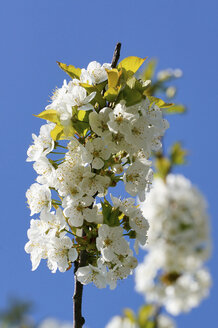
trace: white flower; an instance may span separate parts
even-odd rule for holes
[[[32,134],[32,137],[34,141],[34,144],[29,147],[27,151],[27,155],[28,155],[27,161],[35,161],[39,160],[42,156],[45,156],[54,149],[54,142],[51,137],[50,134],[51,130],[54,128],[55,124],[51,123],[50,124],[42,125],[40,129],[40,133],[38,137],[34,134]]]
[[[107,123],[110,131],[114,133],[118,133],[119,132],[126,135],[126,134],[130,133],[130,124],[131,124],[138,119],[139,115],[137,114],[132,114],[127,112],[126,107],[124,102],[117,104],[114,109],[109,115],[109,122]]]
[[[40,216],[41,223],[42,222],[44,222],[48,224],[49,226],[49,230],[54,229],[55,231],[54,235],[66,234],[66,230],[69,231],[69,227],[64,216],[61,208],[59,206],[58,209],[57,208],[56,213],[52,212],[47,213],[43,211]]]
[[[55,187],[56,181],[56,171],[54,167],[49,160],[45,157],[42,157],[32,165],[34,169],[40,176],[37,177],[36,181],[41,184],[46,184],[50,187]]]
[[[107,135],[111,133],[109,130],[107,123],[109,120],[109,115],[112,111],[113,110],[108,107],[105,107],[99,111],[99,113],[94,112],[94,111],[90,113],[89,118],[89,123],[91,127],[91,128],[97,135],[102,137]]]
[[[148,129],[148,122],[146,117],[139,117],[141,118],[137,120],[130,125],[129,126],[129,132],[128,130],[124,133],[126,141],[130,144],[132,144],[136,145],[138,149],[142,149],[150,155],[151,144],[153,135],[152,131],[153,127],[151,125]]]
[[[96,286],[97,287],[101,289],[106,287],[106,275],[107,271],[106,270],[106,266],[102,264],[102,263],[99,259],[96,267],[90,264],[88,266],[82,267],[79,268],[76,273],[77,277],[77,278],[81,283],[85,285],[90,283],[93,282]]]
[[[92,101],[96,94],[96,92],[89,93],[91,94],[87,96],[87,91],[82,87],[78,85],[72,85],[72,86],[67,94],[66,103],[70,105],[71,106],[76,106],[80,107],[77,109],[82,110],[90,110],[94,108],[90,103]]]
[[[57,182],[57,187],[58,191],[61,196],[65,196],[69,195],[76,200],[77,199],[82,197],[85,192],[85,190],[83,190],[82,184],[84,180],[84,179],[88,179],[93,177],[95,173],[91,173],[91,169],[90,166],[85,167],[82,165],[77,164],[72,160],[68,160],[63,163],[59,165],[58,169],[56,170]]]
[[[48,318],[44,320],[43,320],[38,327],[39,328],[73,328],[73,325],[70,323],[60,322],[57,320],[52,318]]]
[[[126,191],[132,196],[134,197],[134,196],[138,195],[140,200],[143,201],[145,200],[145,191],[149,191],[151,183],[153,177],[153,173],[151,169],[150,170],[150,165],[146,165],[139,161],[135,161],[132,165],[131,164],[125,173],[123,179],[124,179],[125,187]]]
[[[47,257],[48,244],[47,241],[47,235],[46,233],[49,229],[49,224],[40,220],[34,220],[32,219],[30,223],[30,228],[29,228],[27,233],[29,240],[26,244],[25,247],[25,251],[29,254],[31,254],[32,270],[32,271],[36,270],[40,263],[41,259],[46,259]]]
[[[72,198],[66,198],[66,205],[64,202],[63,205],[65,207],[64,211],[64,215],[69,219],[68,221],[71,226],[75,227],[79,227],[83,225],[83,221],[88,217],[88,218],[92,223],[92,219],[89,217],[94,215],[93,214],[91,210],[90,212],[88,208],[92,203],[93,205],[94,199],[90,196],[86,196],[82,198],[75,201],[74,202]],[[94,216],[93,220],[94,222],[95,214]]]
[[[49,187],[46,185],[41,185],[37,183],[35,183],[31,185],[30,189],[28,189],[26,193],[27,201],[29,205],[31,212],[31,216],[44,210],[48,212],[51,208],[51,193]]]
[[[129,217],[129,224],[132,229],[136,232],[136,238],[140,243],[141,245],[145,245],[145,244],[147,240],[147,233],[149,228],[149,224],[147,220],[144,217],[140,209],[137,209],[135,208],[128,213]]]
[[[159,314],[157,317],[157,322],[158,328],[176,328],[176,325],[174,320],[168,316],[164,314]]]
[[[74,106],[78,106],[80,110],[88,110],[93,109],[93,105],[89,104],[91,100],[95,97],[96,93],[97,92],[92,92],[91,94],[87,96],[87,92],[86,91],[83,87],[79,85],[79,80],[74,79],[67,84],[65,79],[62,88],[56,90],[52,98],[52,103],[47,106],[46,110],[50,109],[57,110],[60,114],[60,120],[63,121],[68,121],[72,116],[72,107]]]
[[[92,160],[91,159],[93,169],[101,169],[104,165],[104,160],[107,160],[110,156],[111,152],[110,151],[106,146],[104,142],[101,138],[97,138],[92,141],[89,141],[87,142],[85,147],[87,151],[91,154]]]
[[[81,188],[85,194],[94,196],[98,191],[98,195],[105,195],[111,182],[110,178],[106,176],[102,176],[97,174],[92,173],[92,175],[85,177],[81,183]]]
[[[135,199],[133,198],[128,198],[121,200],[120,198],[114,197],[111,193],[110,196],[113,204],[115,208],[119,208],[121,212],[128,215],[129,211],[133,211],[132,210],[134,207],[135,203]]]
[[[136,267],[138,263],[136,258],[132,256],[132,252],[129,248],[127,254],[125,255],[118,254],[120,255],[115,255],[112,262],[111,263],[107,263],[109,267],[112,265],[107,275],[107,283],[109,284],[110,288],[110,289],[114,289],[116,287],[117,281],[118,280],[127,278],[133,271]]]
[[[101,67],[101,64],[95,61],[91,62],[90,62],[87,68],[87,70],[83,69],[81,71],[80,81],[84,83],[93,84],[98,84],[107,80],[107,73],[105,69],[111,69],[111,65],[109,64],[103,64]]]
[[[57,269],[58,268],[60,272],[64,272],[68,269],[70,262],[74,262],[77,258],[78,254],[75,248],[72,248],[73,244],[70,238],[66,236],[64,236],[60,238],[54,237],[52,238],[50,246],[48,252],[48,266],[52,272],[53,273],[55,273]]]
[[[116,255],[127,255],[129,251],[129,247],[127,241],[123,238],[122,233],[123,235],[123,230],[121,226],[115,227],[109,227],[108,225],[104,224],[99,228],[98,232],[98,236],[96,240],[96,245],[98,250],[101,251],[102,256],[105,261],[113,261]]]
[[[106,328],[138,328],[138,326],[134,323],[133,323],[127,318],[123,318],[119,316],[115,316],[115,318],[114,316],[108,324],[107,324]]]
[[[70,151],[66,153],[65,157],[66,161],[77,164],[85,166],[86,164],[91,163],[92,159],[92,157],[86,149],[76,138],[72,138],[68,144],[67,147],[69,150]]]

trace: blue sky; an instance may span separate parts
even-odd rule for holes
[[[177,320],[179,328],[212,326],[217,320],[218,287],[217,282],[218,271],[216,251],[218,241],[216,232],[218,227],[217,218],[217,143],[218,131],[217,127],[218,79],[217,69],[218,47],[218,32],[217,19],[218,5],[216,0],[153,0],[117,1],[34,0],[8,0],[2,2],[0,15],[1,51],[1,95],[0,99],[1,117],[1,159],[0,163],[1,187],[1,223],[0,256],[1,261],[0,280],[0,308],[6,305],[8,295],[16,295],[24,299],[30,299],[36,304],[34,316],[38,320],[50,315],[62,320],[72,320],[73,272],[51,274],[44,263],[32,274],[29,256],[22,250],[27,240],[26,233],[29,226],[29,211],[26,205],[25,192],[35,178],[35,174],[30,163],[26,163],[26,150],[31,142],[31,133],[37,133],[42,122],[32,116],[43,110],[48,103],[49,97],[56,86],[60,87],[65,76],[56,64],[56,60],[80,67],[86,67],[89,61],[110,62],[116,41],[122,41],[121,58],[132,55],[150,58],[154,56],[159,59],[159,69],[171,67],[175,68],[180,67],[185,74],[178,84],[179,88],[178,101],[185,103],[190,110],[183,116],[170,117],[171,126],[166,138],[166,145],[180,139],[189,150],[189,163],[181,171],[196,184],[207,196],[212,223],[213,253],[209,265],[213,278],[213,287],[209,298],[199,307],[187,315],[180,316]],[[143,302],[142,297],[134,292],[133,278],[120,282],[116,291],[98,290],[92,286],[85,287],[84,297],[84,314],[89,328],[102,328],[112,316],[120,313],[124,307],[130,307],[136,310]]]

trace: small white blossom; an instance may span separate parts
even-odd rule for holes
[[[107,160],[110,156],[111,152],[110,152],[109,148],[107,148],[104,142],[101,138],[97,138],[92,141],[88,141],[86,144],[86,150],[91,154],[92,160],[91,159],[93,169],[101,169],[104,165],[104,160]]]
[[[106,63],[101,66],[101,64],[95,61],[91,62],[90,62],[87,68],[87,70],[83,69],[81,71],[80,81],[84,83],[93,84],[98,84],[108,79],[106,69],[111,69],[111,64],[108,64]]]
[[[109,115],[109,122],[107,123],[110,131],[114,133],[118,133],[118,132],[122,133],[126,135],[126,134],[130,133],[130,124],[131,124],[138,119],[139,115],[137,114],[132,114],[127,112],[126,108],[125,103],[120,103],[116,105],[114,109]]]
[[[31,216],[44,210],[48,212],[51,208],[51,193],[49,187],[46,185],[41,185],[37,183],[35,183],[31,185],[30,189],[28,189],[26,193],[27,201],[31,211]]]
[[[66,236],[64,236],[61,238],[54,237],[51,239],[50,246],[48,252],[48,266],[52,273],[55,273],[57,269],[58,268],[60,272],[64,272],[68,269],[70,262],[74,262],[77,258],[78,254],[75,248],[72,248],[73,244],[70,238]]]
[[[92,282],[99,288],[105,288],[107,283],[106,280],[106,275],[107,273],[105,264],[104,266],[101,261],[98,261],[97,266],[94,266],[90,264],[88,266],[82,267],[79,268],[76,273],[77,277],[78,280],[83,284],[88,284]]]
[[[55,124],[51,123],[50,124],[43,125],[40,129],[40,133],[38,137],[34,134],[32,134],[32,137],[34,141],[34,144],[29,147],[27,153],[28,156],[27,161],[35,161],[39,160],[42,156],[45,156],[54,149],[54,142],[51,137],[50,134],[51,130],[54,128]]]
[[[115,316],[115,318],[114,316],[108,324],[107,324],[106,328],[140,328],[136,324],[131,322],[128,318],[124,318],[119,316]]]
[[[127,255],[129,251],[129,247],[127,241],[123,238],[122,233],[123,235],[123,230],[121,226],[115,227],[109,227],[108,225],[104,224],[99,228],[98,232],[98,236],[96,240],[96,245],[98,250],[101,251],[102,256],[105,261],[113,261],[116,255]]]
[[[89,118],[89,122],[92,129],[97,135],[102,137],[108,135],[110,135],[111,131],[110,133],[107,123],[109,120],[109,115],[112,111],[112,109],[108,107],[105,107],[98,112],[100,113],[94,112],[94,111],[90,113]]]
[[[139,161],[135,161],[132,165],[131,164],[125,173],[123,179],[124,179],[125,187],[126,191],[133,197],[137,195],[139,196],[140,201],[144,201],[145,199],[145,192],[149,190],[153,176],[153,173],[151,169],[150,170],[150,165],[145,165],[141,162]]]

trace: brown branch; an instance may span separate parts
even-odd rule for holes
[[[114,68],[116,67],[120,56],[121,43],[119,43],[121,42],[117,43],[115,48],[111,64],[111,67]]]
[[[73,309],[74,315],[73,328],[82,328],[85,322],[85,320],[83,316],[82,315],[82,302],[83,288],[83,284],[81,284],[78,280],[76,274],[77,269],[86,265],[87,257],[87,252],[84,250],[80,252],[80,254],[79,259],[75,262],[74,267],[74,279],[75,283],[74,288],[73,303],[74,307]],[[85,234],[83,229],[83,231],[83,237]]]

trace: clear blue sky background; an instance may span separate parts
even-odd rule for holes
[[[1,188],[0,289],[0,308],[6,305],[8,295],[17,295],[22,298],[31,300],[36,304],[34,316],[38,320],[50,315],[62,320],[72,320],[73,272],[51,274],[44,263],[32,274],[29,257],[22,249],[27,240],[26,231],[29,226],[29,210],[26,206],[25,191],[35,179],[35,174],[30,163],[26,163],[26,150],[31,142],[31,132],[37,133],[42,122],[31,115],[43,110],[54,88],[61,85],[65,76],[56,64],[56,60],[73,64],[78,67],[86,67],[91,60],[110,62],[116,41],[122,41],[122,58],[130,55],[159,57],[159,69],[170,67],[183,69],[184,75],[179,82],[178,100],[185,103],[189,108],[189,112],[182,117],[178,116],[170,117],[171,127],[167,134],[167,145],[177,139],[184,141],[185,146],[190,150],[189,163],[183,170],[184,174],[194,182],[205,194],[210,205],[210,214],[212,219],[213,251],[212,259],[208,264],[213,276],[213,286],[210,297],[189,314],[180,316],[177,321],[180,328],[204,327],[208,326],[215,327],[217,323],[218,285],[217,248],[218,243],[217,234],[217,177],[218,73],[218,30],[217,21],[218,7],[217,0],[138,0],[112,1],[40,0],[8,0],[1,3],[0,21],[1,45],[1,89],[0,105],[1,111],[1,150],[0,173]],[[138,308],[143,302],[142,297],[134,292],[133,278],[121,282],[115,291],[99,290],[91,286],[85,287],[84,302],[84,311],[88,328],[103,328],[111,316],[121,313],[124,307]]]

